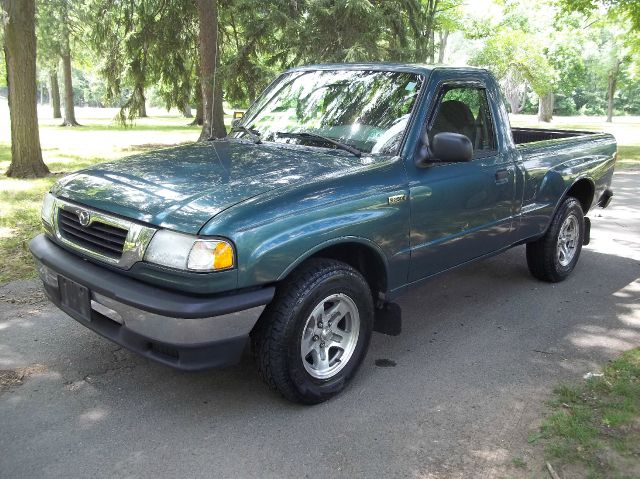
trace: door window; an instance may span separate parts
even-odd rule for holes
[[[485,89],[480,87],[458,86],[444,86],[428,135],[431,144],[435,135],[442,132],[448,132],[461,134],[467,136],[473,145],[474,153],[474,158],[485,157],[496,153],[495,132]]]

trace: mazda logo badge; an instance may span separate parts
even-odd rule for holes
[[[91,217],[89,212],[85,210],[79,210],[77,213],[79,221],[80,224],[84,227],[88,226],[90,222]]]

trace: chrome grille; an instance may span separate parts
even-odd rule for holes
[[[121,258],[123,251],[129,230],[106,224],[96,220],[92,221],[89,225],[83,226],[80,222],[78,215],[74,212],[59,208],[58,211],[58,229],[61,235],[69,241],[100,254],[116,259]]]
[[[83,255],[122,269],[129,269],[136,263],[143,260],[146,249],[156,231],[153,227],[100,211],[59,198],[55,198],[52,216],[43,222],[44,228],[56,242]]]

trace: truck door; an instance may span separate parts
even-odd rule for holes
[[[495,117],[485,87],[481,82],[444,82],[439,84],[434,103],[427,117],[426,129],[430,143],[436,133],[451,132],[466,135],[474,147],[473,161],[460,163],[435,163],[425,168],[416,168],[410,181],[411,215],[411,259],[410,282],[434,274],[508,246],[511,241],[511,220],[515,203],[515,166],[510,154],[501,154],[497,139]]]

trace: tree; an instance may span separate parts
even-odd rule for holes
[[[51,103],[53,111],[53,118],[57,119],[62,117],[61,113],[60,92],[58,78],[58,73],[57,69],[51,69],[49,75],[50,81],[49,85],[50,89],[50,95]]]
[[[278,5],[274,2],[257,2],[250,0],[229,0],[220,2],[219,17],[219,26],[221,61],[217,79],[223,79],[226,100],[241,104],[253,103],[259,93],[280,70],[287,68],[296,62],[295,58],[301,58],[301,49],[295,47],[294,42],[299,42],[302,27],[299,8],[305,7],[302,3],[294,2],[286,6]]]
[[[107,100],[120,102],[121,109],[118,118],[123,123],[146,115],[145,100],[145,88],[149,85],[155,85],[155,91],[164,101],[167,108],[176,107],[186,112],[186,105],[199,100],[192,95],[197,75],[198,42],[197,37],[197,10],[194,2],[174,0],[149,0],[134,2],[123,2],[116,0],[89,0],[85,23],[95,24],[88,35],[88,40],[96,53],[103,58],[100,71],[107,83]]]
[[[606,100],[607,104],[606,113],[606,121],[610,123],[613,121],[615,101],[621,75],[623,68],[628,67],[632,59],[629,48],[624,40],[624,35],[619,31],[617,36],[615,33],[615,27],[609,27],[604,33],[607,37],[604,43],[601,47],[601,63],[606,69]]]
[[[69,14],[66,2],[63,2],[61,24],[62,28],[61,37],[61,53],[63,70],[64,86],[64,113],[63,126],[79,126],[75,116],[74,97],[72,78],[71,56],[70,39],[68,16]]]
[[[554,90],[556,79],[556,73],[546,57],[540,41],[532,34],[519,30],[504,29],[489,38],[482,49],[469,61],[473,64],[482,65],[490,69],[498,79],[503,81],[508,75],[522,77],[539,97],[539,121],[550,121],[553,113],[554,97]]]
[[[50,100],[53,112],[53,119],[62,118],[61,109],[60,87],[58,77],[58,69],[60,62],[59,24],[49,3],[45,5],[40,5],[37,14],[36,35],[38,42],[37,63],[40,68],[48,72],[49,82]]]
[[[219,58],[217,0],[197,0],[199,28],[200,74],[200,80],[202,87],[203,109],[203,123],[199,141],[206,140],[212,138],[218,138],[226,136],[226,130],[224,124],[222,102],[222,90],[220,82],[216,80]]]
[[[620,75],[624,66],[640,58],[640,3],[636,0],[560,0],[559,2],[564,12],[576,12],[588,17],[589,26],[600,26],[601,30],[608,38],[603,61],[607,66],[606,82],[607,84],[606,93],[607,109],[606,107],[607,122],[612,122],[614,111],[614,106]]]
[[[38,4],[38,34],[43,44],[42,57],[50,69],[57,69],[58,60],[61,58],[64,88],[64,113],[63,126],[79,126],[75,115],[73,81],[72,76],[72,32],[77,29],[75,22],[83,2],[70,2],[66,0],[47,0]]]
[[[36,75],[35,0],[2,0],[4,31],[4,48],[7,74],[8,96],[11,124],[11,151],[12,157],[7,176],[24,178],[45,176],[50,172],[42,160],[37,117]]]
[[[511,69],[500,82],[503,93],[512,113],[517,114],[521,112],[524,104],[527,89],[525,80],[521,77],[519,73]]]

